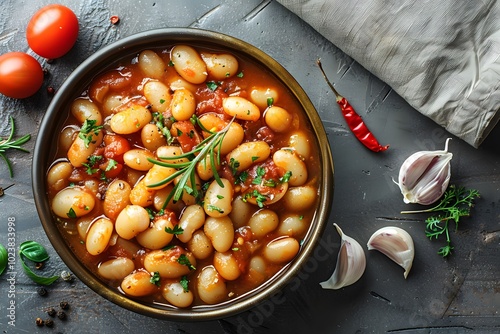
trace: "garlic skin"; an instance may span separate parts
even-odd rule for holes
[[[403,229],[398,227],[388,226],[390,227],[384,227],[376,231],[370,238],[367,244],[368,250],[378,250],[399,265],[405,269],[404,276],[406,279],[411,269],[414,257],[414,245],[412,237]]]
[[[451,166],[450,162],[453,156],[448,150],[448,143],[451,138],[447,138],[444,150],[440,151],[421,151],[413,154],[405,160],[400,169],[398,183],[405,203],[418,203],[424,205],[428,205],[434,203],[443,195],[449,184],[451,173]]]
[[[336,224],[334,224],[341,238],[341,244],[337,258],[336,268],[329,280],[321,283],[320,284],[323,289],[338,289],[352,284],[359,280],[359,279],[364,273],[366,266],[366,259],[364,251],[360,244],[354,239],[344,234],[341,228]]]

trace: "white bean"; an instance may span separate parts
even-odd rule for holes
[[[166,79],[166,83],[170,88],[173,91],[184,88],[189,90],[194,93],[198,90],[196,85],[189,82],[182,77],[176,72],[174,73],[176,74],[171,75]]]
[[[101,145],[103,138],[103,132],[98,130],[99,131],[92,131],[88,134],[83,134],[88,139],[84,140],[80,136],[76,137],[68,151],[67,155],[70,162],[74,167],[81,167],[83,163],[86,163],[88,158],[94,153],[95,149]]]
[[[50,168],[47,177],[47,183],[48,187],[56,191],[61,190],[69,185],[69,178],[73,170],[72,165],[67,162],[63,161],[55,164]]]
[[[186,191],[183,191],[181,198],[182,202],[186,205],[190,205],[198,203],[198,199],[194,196]],[[195,181],[195,185],[193,187],[192,182],[190,177],[185,184],[192,189],[197,189],[197,191],[201,191],[201,181],[198,175],[195,174],[194,177]],[[174,179],[174,183],[176,186],[184,174],[181,174]]]
[[[148,212],[142,207],[138,205],[127,205],[119,214],[116,220],[115,225],[115,229],[119,236],[127,240],[131,239],[141,232],[147,229],[150,224],[150,220]]]
[[[145,97],[150,104],[153,111],[162,113],[166,111],[168,108],[172,99],[172,97],[170,93],[170,89],[163,83],[158,81],[148,81],[143,88],[143,92]]]
[[[278,93],[275,89],[271,88],[255,87],[254,86],[250,93],[250,97],[251,101],[255,104],[261,109],[263,110],[268,107],[268,99],[272,99],[274,104],[278,101]]]
[[[130,202],[135,205],[138,205],[144,207],[148,207],[154,203],[155,190],[150,188],[146,186],[144,178],[141,178],[135,185],[132,189],[130,195]]]
[[[207,181],[213,178],[214,174],[214,168],[216,172],[220,169],[220,165],[218,162],[217,158],[208,154],[201,160],[201,161],[197,163],[196,168],[196,173],[199,177],[202,180]],[[212,166],[211,158],[212,160],[212,157],[215,165],[216,166]]]
[[[205,221],[204,228],[204,232],[207,237],[211,240],[213,246],[216,250],[220,252],[224,252],[230,249],[233,243],[234,237],[234,230],[233,225],[229,217],[225,216],[218,218],[208,217]]]
[[[247,201],[243,201],[242,195],[239,195],[233,200],[232,205],[233,209],[229,215],[233,223],[235,229],[242,227],[247,225],[249,220],[252,215],[253,209],[254,207]]]
[[[125,165],[136,170],[143,171],[147,171],[152,168],[154,164],[147,159],[154,159],[153,153],[147,150],[141,149],[131,149],[123,154],[123,158]]]
[[[96,105],[91,101],[85,98],[78,98],[72,103],[70,109],[73,116],[82,124],[87,120],[95,120],[97,125],[102,125],[102,117],[101,113]]]
[[[291,176],[289,180],[289,184],[293,186],[300,186],[304,184],[307,180],[308,176],[307,168],[305,164],[292,150],[286,149],[280,149],[273,154],[273,162],[279,167],[291,172]]]
[[[189,274],[192,269],[188,265],[182,264],[178,261],[181,256],[185,256],[193,268],[196,267],[196,260],[192,254],[179,247],[174,247],[167,250],[156,250],[148,252],[144,258],[144,268],[150,272],[158,272],[161,277],[166,278],[177,278]]]
[[[170,106],[170,110],[173,116],[176,120],[181,121],[189,120],[195,112],[196,107],[196,103],[194,95],[189,90],[185,89],[179,89],[174,92]]]
[[[261,238],[273,231],[278,227],[279,222],[279,218],[277,214],[273,210],[267,209],[261,209],[252,215],[248,223],[253,234],[257,238]]]
[[[113,259],[100,263],[98,267],[98,274],[104,278],[110,280],[119,280],[124,278],[136,269],[133,261],[128,258],[124,257],[118,257]]]
[[[249,121],[257,121],[260,117],[260,108],[248,100],[242,97],[236,96],[231,96],[223,99],[222,104],[224,112],[230,116],[234,117],[237,119]]]
[[[151,78],[157,79],[161,79],[163,75],[166,71],[166,64],[158,54],[151,50],[145,50],[140,53],[138,59],[138,63],[139,67],[143,72],[147,76]]]
[[[228,215],[232,210],[232,203],[234,190],[232,185],[230,181],[224,178],[220,179],[222,186],[215,180],[210,184],[205,194],[204,201],[204,209],[206,214],[211,217],[223,217]]]
[[[252,164],[261,162],[266,160],[270,155],[271,150],[269,145],[264,141],[255,141],[251,142],[247,142],[243,143],[230,152],[227,156],[226,159],[230,164],[232,159],[234,162],[238,162],[238,167],[237,165],[236,171],[240,172],[248,169]]]
[[[309,159],[309,158],[311,154],[311,145],[309,140],[305,133],[301,131],[296,131],[290,136],[289,141],[289,146],[294,149],[297,154],[303,159]]]
[[[213,266],[204,267],[198,276],[197,285],[197,289],[199,297],[207,304],[214,304],[220,302],[224,300],[227,294],[227,290],[225,281],[222,277]]]
[[[198,230],[193,233],[191,239],[187,243],[187,247],[190,252],[192,252],[196,259],[202,260],[207,258],[212,255],[214,249],[212,244],[210,240],[206,235],[203,230]]]
[[[114,179],[108,187],[106,191],[105,196],[103,203],[103,210],[105,215],[112,220],[116,220],[118,215],[126,206],[130,204],[130,194],[132,190],[130,186],[126,181],[118,179]]]
[[[176,236],[181,242],[186,243],[190,240],[192,236],[195,231],[202,227],[205,221],[205,213],[203,209],[200,205],[195,204],[186,207],[182,213],[179,220],[179,227],[183,229],[183,233]]]
[[[139,244],[144,247],[153,250],[160,249],[168,245],[173,238],[173,234],[166,232],[166,228],[174,229],[174,224],[170,218],[172,217],[163,217],[163,216],[155,219],[150,227],[142,232],[136,235],[136,239]]]
[[[106,218],[100,218],[93,222],[90,227],[87,233],[85,244],[87,250],[89,254],[94,255],[98,255],[104,252],[107,248],[112,235],[114,226],[112,221]]]
[[[159,129],[155,124],[148,123],[142,128],[141,133],[141,140],[144,147],[148,150],[152,152],[156,151],[160,147],[167,144],[167,142],[165,138]]]
[[[136,297],[145,296],[152,294],[159,289],[155,284],[151,282],[151,276],[148,272],[142,271],[136,271],[126,276],[123,280],[120,287],[123,292],[128,295]]]
[[[170,303],[176,307],[185,308],[189,306],[193,303],[194,297],[193,292],[190,290],[185,291],[182,285],[178,282],[168,282],[164,287],[162,292],[162,296]]]
[[[203,61],[201,57],[195,49],[189,46],[185,45],[176,45],[171,51],[170,57],[175,69],[180,76],[187,81],[194,84],[198,84],[202,83],[206,80],[207,76],[207,70],[206,65]]]
[[[52,211],[58,216],[62,218],[74,218],[83,216],[92,211],[95,205],[95,197],[87,191],[79,187],[67,187],[58,192],[54,197],[52,201]]]
[[[160,211],[163,207],[164,203],[170,194],[173,190],[174,185],[171,183],[166,187],[159,190],[155,191],[154,198],[154,206],[157,211]],[[181,201],[174,202],[173,200],[170,200],[168,204],[166,205],[166,209],[168,209],[175,212],[181,212],[184,207],[184,203]]]
[[[290,210],[297,212],[306,210],[312,207],[316,201],[318,197],[318,192],[316,188],[312,186],[304,185],[306,186],[291,187],[288,191],[283,198],[285,207]]]
[[[124,103],[125,99],[121,95],[115,94],[108,94],[105,99],[102,105],[102,113],[105,118],[114,114],[116,110],[120,108]]]
[[[260,256],[253,256],[250,261],[249,266],[248,273],[249,279],[251,279],[255,284],[259,284],[264,281],[267,277],[266,272],[266,261]]]
[[[278,234],[281,236],[290,236],[295,238],[299,238],[303,236],[306,231],[308,227],[308,221],[300,215],[296,214],[287,214],[281,221],[278,227]]]
[[[283,238],[279,238],[272,241],[265,246],[263,253],[266,259],[274,263],[282,263],[287,262],[294,258],[297,254],[299,250],[300,246],[297,240],[291,237],[285,237]]]
[[[84,217],[86,216],[79,218],[77,222],[77,231],[82,241],[85,241],[86,239],[87,233],[91,224],[95,219],[96,218],[90,217]]]
[[[163,188],[173,181],[168,182],[161,184],[159,184],[169,177],[177,171],[176,169],[170,167],[166,167],[154,164],[152,168],[148,171],[144,178],[144,183],[147,188],[155,190]]]
[[[201,56],[207,67],[208,74],[215,80],[223,80],[237,74],[238,68],[238,61],[233,55],[229,54],[220,54],[202,53]]]
[[[159,147],[156,152],[157,157],[162,161],[174,164],[179,163],[187,162],[190,161],[186,158],[172,159],[183,154],[182,149],[178,146],[165,145],[160,147]]]
[[[147,124],[152,120],[152,115],[150,111],[143,106],[139,105],[134,105],[124,110],[117,113],[112,116],[109,123],[112,131],[118,134],[131,134],[139,131]]]
[[[289,131],[292,123],[292,115],[288,111],[283,108],[276,106],[272,106],[267,108],[264,114],[265,121],[268,126],[274,131],[279,133]]]
[[[224,279],[229,280],[235,280],[240,276],[241,272],[239,268],[239,265],[237,261],[232,252],[228,251],[223,253],[219,252],[215,252],[213,262],[214,266],[217,271]]]
[[[71,125],[67,125],[69,126],[64,127],[59,136],[59,149],[64,152],[67,152],[73,143],[77,136],[79,132],[79,128],[77,126]]]

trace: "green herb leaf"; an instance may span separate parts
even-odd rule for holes
[[[184,230],[179,225],[175,225],[173,229],[169,227],[166,227],[164,231],[170,234],[177,235],[183,234]]]
[[[8,263],[8,254],[6,249],[1,243],[0,246],[0,275],[2,275],[2,274],[6,268]]]
[[[70,208],[67,214],[68,218],[74,219],[78,217],[77,216],[73,208]]]
[[[210,204],[206,206],[209,211],[216,211],[220,213],[224,213],[224,210],[214,205]]]
[[[179,264],[187,266],[190,270],[196,270],[196,268],[190,263],[189,259],[185,254],[181,254],[178,259],[177,261]]]
[[[231,170],[233,176],[236,176],[238,167],[240,166],[240,162],[236,160],[232,157],[231,157],[229,162],[229,166]]]
[[[261,166],[258,166],[256,172],[256,177],[253,179],[252,184],[259,185],[262,183],[262,179],[266,172],[265,168]]]
[[[99,130],[103,128],[103,126],[101,125],[96,125],[97,121],[97,120],[86,119],[83,124],[80,130],[80,132],[78,136],[83,140],[86,148],[88,148],[90,144],[90,143],[94,143],[93,139],[93,135],[97,135],[99,134]]]
[[[25,259],[35,262],[44,262],[50,258],[45,248],[40,244],[34,241],[24,241],[20,246],[20,257],[22,266],[26,274],[30,278],[36,283],[43,285],[49,285],[56,281],[60,276],[54,276],[48,277],[40,276],[34,273],[28,265],[26,264]]]
[[[442,197],[442,199],[438,205],[429,209],[413,211],[401,211],[402,214],[434,212],[441,212],[442,214],[430,217],[425,220],[426,225],[425,234],[430,240],[435,239],[437,240],[440,236],[446,236],[446,245],[439,249],[438,254],[444,257],[451,255],[454,248],[451,244],[451,239],[450,234],[449,223],[453,222],[457,231],[460,218],[470,216],[470,211],[474,204],[474,200],[480,197],[479,191],[472,189],[467,190],[463,187],[456,187],[455,185],[451,185]]]
[[[291,175],[292,177],[292,173],[291,171],[287,171],[280,179],[280,183],[285,183],[289,182]]]
[[[274,98],[270,97],[268,97],[267,100],[267,105],[268,107],[272,106],[274,102]]]
[[[217,89],[218,85],[216,82],[212,81],[208,81],[206,84],[209,89],[213,91],[215,91]]]
[[[161,282],[161,278],[159,272],[157,271],[155,272],[154,272],[150,279],[150,283],[156,285],[156,286],[160,286]]]
[[[238,78],[242,78],[244,75],[244,73],[243,72],[239,72],[237,75]]]
[[[15,149],[26,153],[30,152],[22,147],[22,145],[29,141],[31,137],[29,133],[16,140],[12,140],[15,132],[15,127],[14,120],[12,116],[10,116],[11,130],[7,139],[0,140],[0,156],[5,162],[9,171],[9,174],[12,179],[13,175],[13,170],[10,161],[4,154],[8,149]]]
[[[113,159],[109,159],[108,161],[108,165],[107,165],[105,170],[106,172],[111,170],[117,166],[118,164],[118,162]]]
[[[185,292],[189,292],[189,288],[188,285],[189,281],[186,275],[185,275],[181,277],[180,282],[179,282],[182,287],[183,287],[183,291]]]

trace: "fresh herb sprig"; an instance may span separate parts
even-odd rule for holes
[[[199,193],[195,186],[190,187],[188,181],[192,185],[196,185],[196,165],[200,162],[204,160],[207,155],[209,156],[211,167],[214,174],[214,178],[221,187],[224,186],[215,167],[220,163],[220,147],[224,138],[234,118],[225,128],[218,132],[209,131],[200,125],[204,131],[208,132],[211,134],[191,151],[175,157],[158,157],[164,160],[175,160],[187,158],[187,162],[170,163],[150,158],[147,159],[153,163],[164,167],[168,167],[177,169],[177,171],[168,177],[154,184],[149,185],[149,187],[157,187],[168,183],[172,181],[177,177],[182,175],[178,183],[176,184],[164,203],[161,212],[171,200],[177,201],[181,199],[184,191],[197,198]],[[217,165],[215,160],[217,158]]]
[[[446,236],[446,245],[439,249],[438,254],[444,257],[451,255],[454,248],[451,244],[451,239],[449,229],[449,222],[455,222],[455,229],[457,231],[460,218],[470,216],[470,211],[474,204],[474,200],[480,197],[479,191],[472,189],[466,189],[463,187],[456,187],[455,185],[451,185],[445,193],[442,199],[438,205],[429,209],[413,211],[401,211],[402,214],[422,213],[431,212],[442,212],[442,214],[430,217],[425,220],[426,226],[425,234],[430,240],[437,239],[442,235]]]
[[[56,281],[60,276],[54,276],[48,277],[36,275],[27,264],[25,260],[26,259],[36,263],[42,263],[48,260],[49,256],[45,248],[40,244],[34,241],[26,241],[20,244],[20,253],[21,263],[24,270],[28,277],[32,279],[36,283],[43,285],[49,285]]]
[[[31,137],[29,133],[16,140],[13,140],[15,129],[14,119],[10,115],[11,130],[8,138],[0,141],[0,155],[6,163],[9,171],[10,177],[13,177],[13,170],[10,161],[4,154],[8,149],[16,149],[26,153],[30,152],[26,149],[22,148],[22,145],[29,141]]]

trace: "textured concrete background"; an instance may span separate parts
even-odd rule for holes
[[[6,274],[0,276],[0,330],[4,333],[48,332],[75,333],[369,333],[497,333],[500,329],[500,261],[498,257],[500,238],[500,166],[499,131],[495,130],[480,149],[474,149],[458,139],[451,140],[450,150],[454,155],[452,162],[452,183],[479,190],[482,195],[469,218],[462,220],[458,231],[451,236],[456,250],[449,260],[443,260],[436,253],[441,244],[425,237],[423,220],[428,216],[404,216],[398,213],[405,208],[399,190],[392,180],[397,177],[401,163],[414,151],[442,149],[449,134],[413,109],[388,87],[275,1],[243,0],[126,1],[100,0],[63,0],[59,2],[72,8],[80,19],[80,33],[75,47],[65,56],[49,64],[43,59],[38,60],[50,73],[40,91],[30,99],[16,100],[0,97],[0,136],[5,137],[9,131],[8,114],[16,118],[17,136],[31,132],[32,138],[25,147],[32,150],[37,137],[38,126],[51,99],[46,87],[58,88],[69,74],[86,58],[101,47],[131,34],[160,27],[194,27],[226,33],[257,46],[281,63],[298,81],[309,95],[323,121],[328,134],[335,164],[335,194],[329,223],[318,248],[298,276],[278,295],[246,312],[223,320],[200,323],[182,323],[153,319],[124,310],[104,299],[77,280],[72,283],[58,282],[51,286],[47,297],[38,296],[35,285],[24,275],[20,263],[16,263],[15,303],[16,327],[8,325],[10,283]],[[408,279],[403,279],[403,270],[379,253],[366,251],[367,269],[361,280],[354,285],[337,291],[321,289],[319,283],[329,278],[335,266],[337,249],[341,243],[332,223],[340,225],[345,233],[355,238],[364,246],[372,233],[380,227],[392,225],[403,227],[413,236],[416,249],[416,258]],[[66,268],[52,248],[41,227],[34,204],[31,183],[31,154],[8,152],[15,169],[15,177],[10,179],[4,162],[0,160],[0,188],[13,184],[0,199],[0,243],[7,244],[7,221],[15,219],[16,241],[35,240],[46,246],[51,256],[48,267],[58,273]],[[39,8],[53,2],[45,0],[2,0],[0,15],[0,52],[21,51],[33,54],[26,44],[25,29],[30,16]],[[314,62],[318,57],[339,91],[348,98],[383,144],[392,144],[385,153],[372,153],[359,144],[347,128],[331,93]],[[71,303],[67,321],[57,321],[53,329],[35,327],[34,319],[39,316],[46,318],[44,311],[47,307],[57,306],[62,299]],[[121,17],[120,25],[112,26],[109,21],[111,14]],[[331,256],[319,256],[329,251]]]

